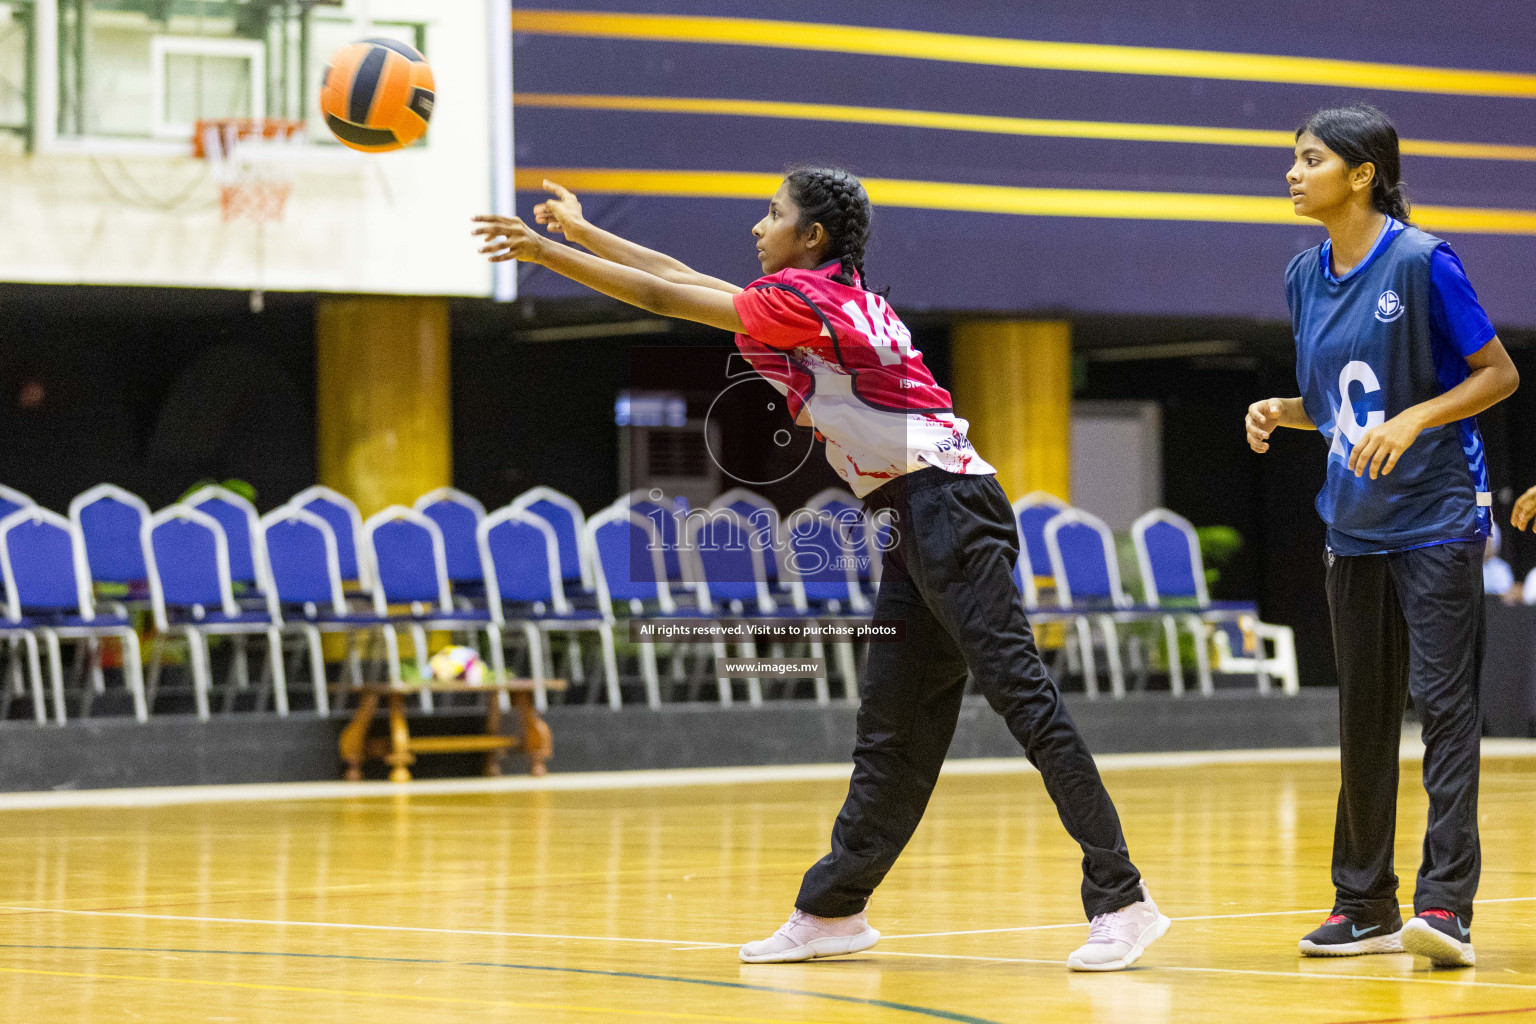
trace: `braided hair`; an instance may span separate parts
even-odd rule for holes
[[[1296,131],[1297,139],[1305,132],[1313,135],[1344,160],[1351,170],[1367,162],[1374,164],[1375,172],[1371,185],[1371,204],[1377,211],[1408,224],[1410,209],[1405,187],[1401,181],[1399,139],[1393,123],[1382,111],[1368,104],[1358,103],[1347,106],[1321,109],[1312,114]]]
[[[801,212],[797,227],[802,232],[819,222],[829,238],[823,259],[840,261],[842,268],[832,279],[844,285],[866,287],[863,261],[869,236],[872,207],[864,187],[855,175],[844,169],[832,167],[800,167],[789,170],[785,179],[789,195]]]

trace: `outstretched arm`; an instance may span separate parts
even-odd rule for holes
[[[604,294],[656,314],[685,319],[737,333],[746,332],[730,293],[695,284],[673,282],[646,271],[616,263],[545,238],[517,217],[479,216],[473,234],[484,237],[487,243],[480,251],[490,255],[490,262],[520,261],[536,263]]]
[[[715,289],[730,294],[741,291],[737,285],[698,272],[672,257],[637,244],[593,225],[584,218],[580,202],[574,194],[557,183],[546,179],[542,185],[554,197],[536,206],[534,210],[536,222],[606,260],[643,271],[676,284],[686,284]]]

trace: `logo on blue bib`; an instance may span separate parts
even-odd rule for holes
[[[1405,313],[1406,307],[1396,293],[1390,289],[1382,293],[1376,304],[1374,316],[1381,322],[1388,323],[1398,320]]]

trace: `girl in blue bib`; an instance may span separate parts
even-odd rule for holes
[[[1388,117],[1371,106],[1319,110],[1296,133],[1295,160],[1287,178],[1296,214],[1323,222],[1329,239],[1291,260],[1285,280],[1297,349],[1299,397],[1266,399],[1250,406],[1246,424],[1249,446],[1262,454],[1276,426],[1319,431],[1327,454],[1327,478],[1315,504],[1327,528],[1327,587],[1340,689],[1341,784],[1333,855],[1334,909],[1323,924],[1300,941],[1302,955],[1333,956],[1409,951],[1448,966],[1474,963],[1470,926],[1480,867],[1477,803],[1481,724],[1477,691],[1483,647],[1482,550],[1491,526],[1491,496],[1483,444],[1474,417],[1515,391],[1519,377],[1450,246],[1411,224],[1400,176],[1399,138]],[[1405,700],[1411,693],[1426,747],[1423,776],[1431,807],[1414,901],[1415,917],[1405,926],[1400,918],[1393,860],[1400,734]]]

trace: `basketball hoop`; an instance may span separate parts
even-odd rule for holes
[[[227,118],[196,122],[193,139],[194,157],[209,161],[213,177],[219,189],[221,216],[225,223],[248,221],[258,228],[254,234],[256,281],[249,298],[252,313],[262,313],[265,303],[266,226],[282,222],[293,184],[291,167],[299,158],[299,149],[304,143],[304,122],[285,119],[261,118]]]
[[[218,188],[223,222],[247,221],[258,225],[282,222],[293,182],[287,164],[304,141],[304,124],[299,121],[269,118],[226,118],[197,122],[193,139],[194,156],[209,161]]]

